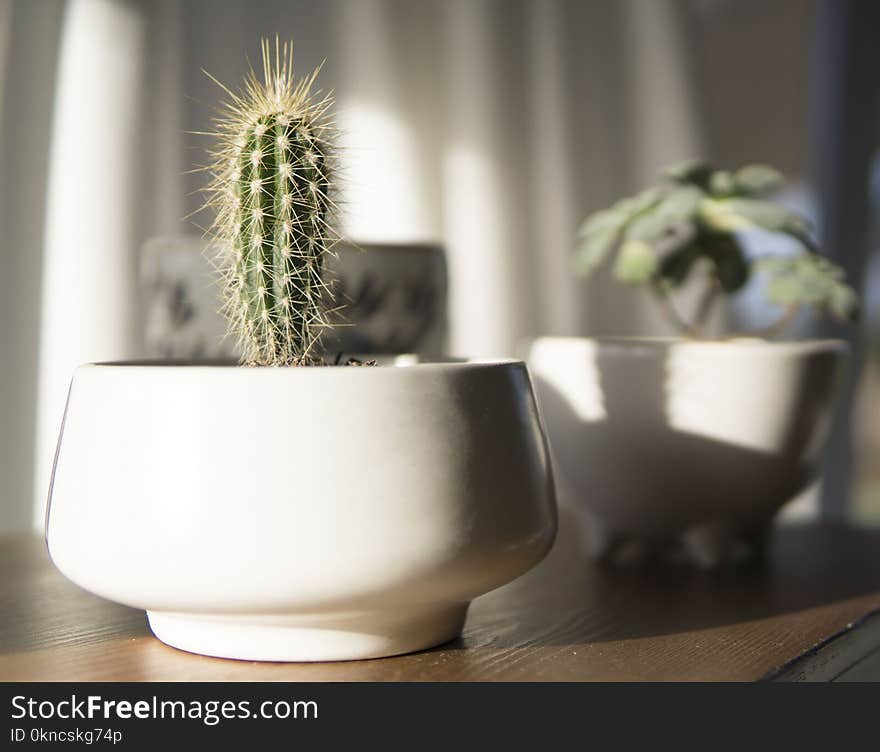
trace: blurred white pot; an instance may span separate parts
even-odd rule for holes
[[[528,345],[528,360],[560,479],[568,484],[585,519],[585,540],[590,554],[602,560],[640,559],[651,553],[682,554],[706,568],[761,552],[770,521],[780,508],[814,480],[833,404],[835,382],[846,354],[846,345],[838,340],[778,343],[744,339],[722,342],[628,339],[539,338]]]
[[[157,638],[183,650],[247,660],[333,660],[377,657],[427,648],[459,635],[470,600],[523,574],[546,554],[555,536],[556,516],[550,463],[527,372],[522,362],[503,361],[383,367],[250,368],[225,365],[92,364],[80,367],[74,375],[54,469],[46,536],[54,564],[72,581],[96,594],[146,611]]]
[[[447,274],[445,254],[441,246],[421,243],[353,243],[344,240],[336,244],[328,261],[328,278],[332,283],[333,299],[327,306],[339,310],[345,325],[327,331],[322,343],[330,360],[339,352],[368,354],[416,353],[429,358],[439,358],[445,351],[447,327]],[[143,344],[147,357],[174,358],[237,357],[235,338],[224,337],[227,325],[219,310],[221,306],[219,281],[209,259],[219,253],[198,236],[151,237],[141,249],[139,279]]]
[[[447,317],[447,271],[445,254],[441,246],[415,243],[401,244],[362,243],[357,245],[343,241],[333,247],[334,256],[327,265],[333,284],[335,302],[346,324],[329,330],[322,343],[329,355],[337,352],[370,354],[393,353],[416,353],[429,358],[440,358],[446,351]]]

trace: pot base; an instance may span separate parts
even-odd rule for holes
[[[640,534],[634,531],[624,532],[613,532],[595,515],[584,513],[582,527],[582,538],[586,554],[592,559],[600,563],[624,566],[659,560],[689,563],[701,569],[716,569],[724,565],[752,563],[763,559],[769,545],[771,530],[771,522],[745,530],[731,522],[721,522],[697,524],[685,529],[677,534],[660,537]]]
[[[147,611],[148,622],[155,636],[165,644],[186,651],[210,656],[253,661],[300,662],[355,660],[390,656],[426,649],[454,639],[460,635],[469,603],[417,609],[348,613],[237,615],[195,614]]]

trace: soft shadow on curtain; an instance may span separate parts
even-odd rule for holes
[[[29,528],[33,518],[33,485],[37,389],[36,385],[40,318],[40,298],[50,127],[63,8],[61,0],[36,3],[2,1],[0,9],[0,183],[0,377],[0,533]]]
[[[150,235],[195,229],[180,219],[198,205],[198,178],[183,173],[202,159],[199,139],[181,134],[210,128],[211,105],[221,94],[200,69],[233,83],[246,71],[245,54],[256,60],[259,36],[277,33],[297,40],[297,64],[304,72],[328,57],[320,84],[336,90],[343,130],[344,230],[356,240],[441,239],[448,248],[451,279],[451,349],[468,354],[510,354],[520,338],[537,333],[645,333],[655,326],[647,311],[596,280],[588,285],[572,280],[567,263],[572,234],[583,214],[638,186],[670,162],[705,152],[681,3],[508,0],[421,2],[402,0],[335,0],[323,3],[270,0],[75,0],[35,3],[7,0],[0,24],[6,83],[2,91],[3,258],[11,274],[2,276],[3,335],[2,446],[4,484],[14,509],[0,510],[0,530],[41,524],[52,453],[71,371],[78,362],[137,354],[134,271],[137,248]],[[33,118],[22,118],[21,107],[33,109]]]

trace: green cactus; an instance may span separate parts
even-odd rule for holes
[[[319,361],[318,343],[329,322],[329,286],[326,276],[326,259],[335,237],[329,225],[333,205],[330,197],[333,129],[327,114],[333,98],[313,94],[312,89],[318,70],[298,82],[293,79],[293,44],[279,45],[277,38],[273,57],[268,41],[262,43],[264,76],[262,82],[252,70],[241,93],[224,88],[229,98],[216,121],[217,138],[208,205],[217,210],[213,231],[223,252],[218,264],[224,283],[224,311],[241,347],[243,362],[252,365],[303,365]]]
[[[779,332],[802,306],[844,320],[853,320],[858,314],[858,295],[844,282],[843,271],[816,252],[808,224],[801,216],[760,196],[780,184],[783,178],[774,168],[752,164],[735,171],[717,170],[701,162],[690,162],[667,170],[661,183],[589,216],[580,227],[574,265],[578,274],[589,275],[614,253],[613,276],[622,283],[648,286],[660,304],[660,311],[686,336],[703,337],[706,320],[720,293],[732,294],[744,286],[755,269],[768,275],[766,290],[769,299],[783,308],[779,322],[755,334],[770,335]],[[758,259],[750,263],[740,245],[737,232],[756,228],[790,236],[799,242],[803,252],[797,256]],[[709,276],[707,288],[692,323],[680,316],[671,299],[671,292],[685,283],[698,261],[708,262]]]

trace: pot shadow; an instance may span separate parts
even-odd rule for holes
[[[730,566],[708,571],[685,565],[613,567],[596,563],[583,552],[578,511],[565,504],[560,508],[558,540],[546,559],[534,569],[508,585],[473,601],[463,636],[439,649],[514,648],[608,642],[681,633],[764,619],[837,603],[856,597],[880,592],[880,531],[860,530],[841,524],[787,524],[775,529],[769,539],[766,556],[747,565]]]

